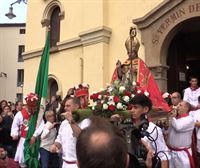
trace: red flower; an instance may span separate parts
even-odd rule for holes
[[[113,112],[115,111],[115,107],[112,103],[110,106],[109,104],[109,110]]]
[[[130,97],[131,96],[131,92],[127,91],[125,91],[125,96],[129,96]]]
[[[135,85],[140,86],[140,83],[138,82],[135,83],[137,84]]]
[[[117,103],[121,100],[120,99],[119,96],[114,96],[113,99],[114,102]]]
[[[94,101],[98,100],[99,93],[95,93],[91,95],[90,98],[91,99]]]

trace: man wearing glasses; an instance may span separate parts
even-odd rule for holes
[[[180,93],[176,92],[173,92],[171,95],[172,110],[173,113],[177,114],[177,109],[178,105],[181,101],[181,97]]]

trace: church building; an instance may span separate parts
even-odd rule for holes
[[[51,45],[48,83],[49,87],[49,97],[53,95],[58,95],[65,96],[68,89],[80,83],[89,83],[91,91],[98,91],[111,81],[112,76],[118,60],[122,62],[128,58],[127,52],[124,44],[129,34],[129,30],[131,26],[136,27],[137,33],[137,37],[140,42],[140,47],[138,52],[138,56],[143,59],[150,69],[161,91],[181,91],[188,86],[188,77],[193,76],[200,77],[200,72],[198,69],[200,62],[200,49],[199,45],[200,33],[200,0],[37,0],[31,1],[28,1],[28,8],[26,28],[26,48],[23,56],[24,60],[24,94],[34,91],[35,84],[39,63],[44,45],[48,28],[50,25]]]

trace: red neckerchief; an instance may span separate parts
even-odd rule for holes
[[[192,88],[192,87],[189,88],[193,91],[194,91],[198,89],[200,87],[197,86]]]
[[[189,116],[189,114],[187,113],[183,114],[181,114],[176,117],[176,119],[178,119]]]

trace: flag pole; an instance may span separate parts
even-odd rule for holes
[[[38,154],[39,154],[40,141],[37,137],[34,144],[30,144],[30,141],[36,129],[43,120],[42,119],[43,113],[44,115],[45,105],[45,101],[47,97],[48,79],[49,56],[50,46],[50,32],[48,27],[48,30],[46,38],[45,47],[44,47],[39,66],[36,82],[35,89],[35,94],[37,94],[38,98],[37,109],[34,114],[32,114],[29,124],[29,127],[24,144],[24,158],[26,163],[28,167],[33,168],[39,168]]]

